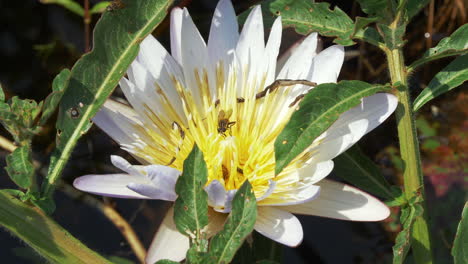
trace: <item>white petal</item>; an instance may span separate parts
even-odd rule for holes
[[[226,198],[226,191],[222,183],[221,184],[218,180],[214,180],[203,189],[207,192],[209,205],[213,207],[219,207],[224,206]]]
[[[112,138],[120,144],[130,144],[135,142],[136,137],[143,135],[134,134],[135,130],[133,127],[140,124],[139,118],[137,114],[129,107],[123,104],[116,102],[112,100],[107,100],[103,106],[96,115],[93,119],[93,122],[101,129]]]
[[[143,184],[131,183],[127,185],[127,188],[137,193],[150,198],[153,199],[169,201],[175,201],[177,197],[177,196],[174,189],[162,189],[150,184]]]
[[[269,186],[266,192],[260,197],[256,199],[257,201],[258,202],[263,200],[270,196],[274,191],[276,186],[276,182],[270,179],[269,181],[268,179],[269,185]]]
[[[277,79],[306,79],[310,75],[313,59],[316,55],[317,41],[317,33],[312,33],[306,37],[300,45],[296,48],[294,50],[289,58],[283,67],[278,75]]]
[[[173,57],[179,64],[180,65],[182,64],[181,49],[181,43],[182,25],[182,21],[183,13],[182,9],[176,7],[172,10],[171,14],[170,23],[170,35],[171,53]]]
[[[247,75],[242,79],[250,83],[256,78],[257,83],[261,81],[261,76],[257,74],[262,74],[265,67],[261,67],[266,63],[263,59],[265,50],[264,33],[263,20],[260,6],[256,6],[250,13],[245,23],[241,33],[239,39],[236,49],[236,54],[241,68],[240,73],[244,73],[248,69]],[[242,94],[245,96],[249,94],[246,90]],[[254,87],[255,88],[260,89],[260,87]]]
[[[179,170],[166,166],[162,165],[151,165],[143,167],[145,168],[146,175],[153,183],[158,188],[171,190],[175,190],[176,181],[181,174]]]
[[[324,83],[334,83],[336,82],[344,60],[344,47],[340,45],[334,45],[322,51],[314,57],[313,62],[311,78],[310,80],[319,84]]]
[[[128,162],[128,161],[121,157],[116,155],[111,155],[111,162],[114,166],[131,175],[140,176],[144,176],[136,167]]]
[[[181,234],[177,229],[174,222],[173,217],[173,207],[171,207],[167,213],[161,225],[155,235],[152,242],[147,254],[145,261],[148,264],[152,264],[162,259],[167,259],[178,262],[185,259],[186,253],[190,246],[189,242],[189,238]]]
[[[105,175],[87,175],[76,178],[73,183],[74,187],[82,191],[84,191],[99,195],[121,198],[153,199],[147,196],[141,195],[127,188],[127,184],[136,183],[147,185],[152,185],[151,181],[147,178],[143,176],[137,176],[122,174],[109,174]]]
[[[283,193],[275,193],[275,198],[270,197],[262,201],[259,205],[270,206],[286,206],[298,204],[305,203],[312,200],[317,198],[320,193],[320,186],[309,184],[290,191],[289,190]],[[282,198],[276,198],[280,196]]]
[[[366,193],[348,185],[328,180],[323,180],[317,184],[321,187],[321,192],[318,198],[307,203],[284,207],[284,209],[290,212],[298,214],[314,215],[345,220],[360,221],[379,221],[388,217],[390,212],[387,206],[374,197]]]
[[[226,61],[227,55],[229,51],[233,51],[237,44],[239,36],[238,26],[237,19],[234,9],[230,0],[220,0],[215,10],[211,25],[209,37],[208,42],[208,49],[211,60],[215,63],[220,59],[224,60],[224,64],[229,64],[231,61]]]
[[[288,212],[271,207],[260,206],[258,209],[258,213],[256,222],[254,227],[256,231],[265,236],[279,243],[292,247],[299,245],[302,241],[303,237],[303,232],[301,224],[295,216]]]
[[[394,95],[384,93],[380,93],[362,99],[362,103],[342,114],[338,119],[325,133],[318,138],[320,142],[317,148],[317,155],[315,155],[314,159],[319,161],[332,159],[333,158],[345,151],[354,144],[366,134],[382,123],[393,113],[396,108],[398,101]]]
[[[198,110],[202,112],[204,108],[202,102],[202,89],[198,84],[197,79],[203,80],[203,71],[207,69],[208,61],[208,55],[206,45],[203,39],[191,18],[187,10],[184,7],[182,22],[182,40],[181,44],[182,48],[181,52],[183,72],[185,77],[186,85],[191,91]],[[199,113],[203,115],[205,113]]]
[[[276,67],[279,50],[281,42],[282,30],[282,26],[281,17],[279,17],[275,20],[271,29],[268,41],[265,48],[265,53],[266,69],[267,77],[265,81],[267,85],[272,83],[274,81],[276,74]]]
[[[330,174],[333,169],[335,163],[331,160],[327,160],[325,161],[316,163],[312,163],[304,167],[299,170],[300,177],[305,181],[312,184],[318,182]]]

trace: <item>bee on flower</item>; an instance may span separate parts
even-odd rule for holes
[[[76,179],[74,185],[77,189],[100,195],[123,198],[156,199],[171,201],[176,200],[175,184],[183,169],[183,163],[195,143],[203,153],[208,172],[208,180],[204,189],[208,195],[210,220],[207,233],[212,235],[221,228],[231,208],[231,202],[237,190],[246,181],[250,182],[257,201],[258,213],[255,230],[266,237],[288,246],[297,246],[303,239],[302,225],[294,214],[314,215],[354,221],[377,221],[385,219],[390,211],[382,202],[362,191],[344,184],[324,179],[333,170],[333,159],[357,142],[360,138],[383,122],[396,108],[397,100],[392,94],[380,93],[362,99],[361,104],[347,111],[279,174],[275,175],[274,142],[295,110],[293,106],[314,86],[306,85],[336,82],[344,59],[344,47],[336,45],[317,53],[317,33],[310,34],[294,49],[281,67],[277,63],[282,31],[281,17],[277,17],[265,44],[263,21],[260,6],[253,8],[240,33],[235,12],[230,0],[220,0],[215,11],[207,44],[200,34],[186,9],[174,8],[171,13],[171,54],[151,34],[141,43],[139,54],[127,71],[128,78],[122,78],[120,86],[131,107],[109,100],[92,121],[144,165],[133,165],[119,156],[111,156],[111,162],[123,173],[104,175],[86,175]],[[189,238],[178,232],[173,221],[173,210],[169,209],[148,251],[147,263],[153,263],[160,259],[183,260],[189,247]],[[264,89],[278,80],[306,80],[301,83],[285,86],[280,89]]]

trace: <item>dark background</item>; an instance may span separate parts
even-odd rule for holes
[[[0,0],[0,81],[8,98],[15,95],[41,101],[50,93],[52,80],[62,68],[71,68],[85,50],[85,36],[82,18],[57,5],[46,5],[34,0],[14,1]],[[452,263],[449,252],[465,198],[467,173],[462,170],[467,167],[468,159],[466,152],[468,127],[466,104],[468,100],[465,88],[460,88],[435,100],[424,107],[417,116],[421,143],[427,193],[432,225],[433,242],[438,263]],[[305,232],[305,240],[297,249],[284,248],[284,263],[391,263],[393,240],[400,228],[396,219],[398,211],[394,210],[392,216],[383,223],[358,223],[308,216],[299,216]],[[54,217],[56,221],[91,248],[106,256],[117,256],[138,262],[131,249],[117,228],[97,210],[83,203],[83,196],[73,198],[59,189],[55,196],[57,207]],[[437,0],[430,4],[416,17],[407,30],[405,51],[408,64],[467,21],[466,4],[463,0]],[[79,142],[64,172],[63,179],[69,184],[78,176],[91,173],[108,173],[116,170],[110,163],[109,154],[116,154],[132,159],[98,128],[93,128]],[[359,142],[360,147],[381,167],[388,180],[395,184],[401,184],[401,172],[398,168],[398,146],[395,120],[391,118]],[[346,60],[339,79],[358,79],[373,83],[384,83],[389,81],[383,53],[371,46],[360,43],[346,48]],[[106,203],[113,205],[132,225],[145,246],[148,247],[168,204],[157,201],[106,199]],[[5,229],[0,229],[0,254],[2,263],[45,263],[22,242],[8,233]],[[50,154],[54,147],[55,120],[51,120],[42,133],[33,140],[34,158],[41,163],[40,175],[47,169]],[[206,39],[213,11],[217,1],[186,1],[180,3],[186,6]],[[434,62],[416,71],[410,79],[411,88],[415,96],[427,85],[433,76],[449,62],[451,58]],[[352,17],[365,15],[360,13],[358,4],[352,1],[332,1],[332,6],[337,5]],[[4,170],[6,150],[0,149],[0,188],[15,188]],[[167,18],[153,34],[165,45],[169,43],[168,23]],[[282,50],[302,37],[288,28],[283,35]],[[242,12],[257,1],[234,1],[237,12]],[[438,147],[424,146],[428,141],[438,141]],[[322,38],[323,47],[331,45],[331,39]],[[12,139],[4,129],[0,127],[0,135]],[[91,28],[100,16],[95,14],[92,18]],[[119,89],[113,95],[121,96]],[[92,5],[100,1],[90,1]]]

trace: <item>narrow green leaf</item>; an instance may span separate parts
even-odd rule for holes
[[[344,45],[353,45],[354,43],[350,38],[354,28],[353,22],[346,13],[336,6],[334,10],[329,9],[330,3],[315,3],[311,1],[283,0],[267,0],[262,3],[263,17],[266,25],[271,26],[276,16],[281,16],[283,27],[294,27],[296,32],[304,35],[313,32],[317,32],[324,36],[337,37],[334,42]],[[246,11],[238,17],[240,21],[244,21],[250,11]]]
[[[353,38],[368,42],[368,43],[378,47],[384,47],[383,39],[377,31],[377,30],[371,27],[367,27],[359,30],[353,34]]]
[[[96,14],[103,13],[109,5],[112,2],[108,1],[104,1],[97,3],[90,9],[90,13],[92,14]]]
[[[9,175],[12,180],[20,187],[26,189],[30,187],[32,183],[32,179],[34,175],[34,168],[31,160],[30,145],[25,145],[15,149],[12,153],[7,156],[6,159],[7,166],[5,168]]]
[[[392,249],[393,249],[393,264],[403,264],[406,256],[411,246],[411,236],[413,225],[417,217],[421,216],[423,212],[423,208],[420,204],[420,196],[414,196],[407,205],[401,209],[400,221],[402,225],[402,229],[397,236],[395,240],[395,244]]]
[[[211,239],[209,254],[210,260],[216,260],[211,263],[230,263],[236,252],[242,245],[245,239],[253,230],[255,224],[257,212],[256,199],[249,182],[245,181],[241,188],[237,191],[232,203],[232,210],[228,217],[223,229]]]
[[[0,189],[0,225],[30,246],[39,254],[52,263],[80,263],[84,264],[91,263],[96,264],[111,263],[88,248],[41,211],[36,208],[29,206]]]
[[[468,54],[466,54],[458,57],[454,60],[440,72],[436,74],[427,87],[421,92],[419,96],[415,99],[413,107],[413,111],[417,111],[425,104],[436,97],[449,91],[459,86],[468,80]]]
[[[173,0],[147,0],[131,1],[127,0],[118,8],[113,9],[103,15],[96,25],[94,33],[93,50],[81,58],[72,68],[70,82],[60,103],[59,114],[57,125],[58,132],[57,137],[57,147],[52,156],[47,180],[43,186],[43,195],[50,196],[55,182],[60,175],[77,141],[91,126],[91,119],[111,93],[124,74],[129,65],[137,55],[139,48],[139,44],[160,22],[165,17],[168,7],[172,4]]]
[[[389,49],[396,49],[400,48],[404,46],[405,42],[403,39],[405,32],[406,27],[403,25],[404,26],[399,26],[394,29],[384,24],[377,24],[380,29],[382,33],[383,39],[386,45]]]
[[[468,24],[464,24],[464,25],[457,29],[452,35],[441,40],[436,47],[430,49],[419,59],[411,64],[408,69],[409,72],[413,71],[416,68],[428,62],[445,57],[458,55],[468,53]]]
[[[376,85],[358,81],[342,81],[338,83],[327,83],[319,85],[310,91],[303,99],[299,105],[298,110],[294,112],[291,118],[275,141],[275,152],[276,164],[275,173],[278,174],[298,155],[304,151],[314,140],[334,123],[339,117],[344,112],[359,104],[362,98],[369,96],[382,91],[388,91],[392,88],[387,85]]]
[[[468,201],[464,207],[461,219],[459,223],[452,250],[452,254],[454,257],[454,264],[461,264],[468,263]]]
[[[41,3],[46,4],[56,4],[61,6],[78,15],[82,17],[84,16],[84,9],[76,2],[72,0],[40,0]]]
[[[68,84],[70,77],[71,72],[67,69],[63,69],[54,79],[52,85],[52,93],[47,96],[42,107],[42,114],[39,123],[40,126],[44,126],[46,122],[54,112],[58,105]]]
[[[195,239],[194,243],[198,243],[202,230],[208,223],[208,211],[207,194],[203,188],[207,180],[208,173],[202,151],[195,145],[189,155],[184,162],[182,175],[178,178],[175,189],[178,196],[175,202],[174,209],[174,218],[177,229],[183,234]]]
[[[334,170],[337,176],[370,193],[388,199],[394,198],[393,194],[391,190],[391,186],[383,176],[381,173],[379,168],[375,165],[373,161],[363,154],[358,146],[354,146],[334,159]]]

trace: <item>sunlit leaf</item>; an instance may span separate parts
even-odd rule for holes
[[[304,35],[313,32],[317,32],[323,36],[336,37],[335,42],[344,45],[353,45],[354,43],[350,38],[353,32],[354,27],[353,22],[346,13],[336,6],[333,10],[329,9],[330,4],[325,2],[321,3],[315,3],[311,1],[283,0],[267,0],[262,3],[262,8],[264,21],[267,26],[271,26],[274,20],[277,16],[281,16],[283,27],[293,27],[300,34]],[[244,21],[250,11],[246,11],[238,17],[240,21]]]
[[[208,224],[208,209],[207,194],[203,188],[206,184],[208,172],[201,150],[195,145],[189,155],[184,162],[182,175],[178,178],[175,189],[178,196],[175,202],[174,209],[174,218],[177,228],[181,233],[186,235],[195,240],[195,243],[197,243],[203,228]]]
[[[411,71],[419,66],[431,61],[434,60],[450,56],[453,56],[468,53],[468,24],[464,24],[464,25],[457,29],[452,35],[441,40],[436,47],[429,49],[421,58],[414,62],[410,65],[408,70]]]
[[[111,263],[88,248],[41,211],[34,207],[29,206],[0,189],[0,226],[6,229],[34,249],[40,255],[46,259],[49,263],[69,263],[86,264],[90,263],[97,264]]]
[[[334,123],[339,117],[344,112],[359,104],[362,98],[372,95],[378,92],[391,90],[391,86],[370,84],[360,81],[342,81],[338,83],[327,83],[319,85],[310,91],[302,100],[298,107],[298,110],[294,112],[291,118],[275,141],[275,152],[276,164],[275,173],[278,174],[298,155],[304,151],[314,140]]]
[[[96,14],[103,13],[109,5],[112,2],[108,1],[104,1],[97,3],[91,8],[89,12],[92,14]]]
[[[230,263],[236,252],[242,245],[245,239],[253,230],[255,224],[257,212],[256,198],[248,181],[245,182],[237,192],[232,202],[232,209],[222,230],[211,239],[209,254],[210,260],[215,260],[211,263]]]
[[[381,173],[379,168],[375,165],[373,161],[363,154],[357,146],[354,146],[334,159],[334,170],[337,176],[354,185],[366,191],[378,196],[388,199],[392,199],[394,195],[391,190],[391,186]]]
[[[52,93],[47,96],[42,107],[42,114],[39,123],[42,127],[54,112],[60,101],[63,95],[65,89],[68,84],[70,76],[70,71],[67,69],[63,69],[54,79],[52,85]]]
[[[165,16],[168,8],[173,2],[169,0],[140,0],[138,1],[123,1],[122,5],[104,13],[96,25],[94,32],[93,50],[81,58],[72,68],[70,81],[61,101],[57,126],[58,131],[57,138],[57,147],[52,156],[47,180],[43,186],[44,195],[49,196],[53,190],[53,185],[63,169],[77,141],[91,126],[91,119],[108,97],[124,74],[129,65],[137,55],[139,48],[139,44],[159,23]]]
[[[15,149],[12,153],[7,156],[6,159],[7,167],[5,167],[6,170],[11,179],[20,187],[26,189],[30,187],[32,183],[32,179],[34,175],[34,169],[33,165],[31,161],[31,151],[29,145],[25,145]]]
[[[454,257],[454,264],[461,264],[468,263],[468,204],[466,202],[463,210],[461,219],[459,223],[452,250],[452,254]]]
[[[417,111],[425,104],[436,97],[449,91],[459,86],[468,80],[468,54],[466,54],[458,57],[454,60],[440,72],[436,74],[427,87],[421,92],[419,96],[415,99],[413,107],[413,111]]]

